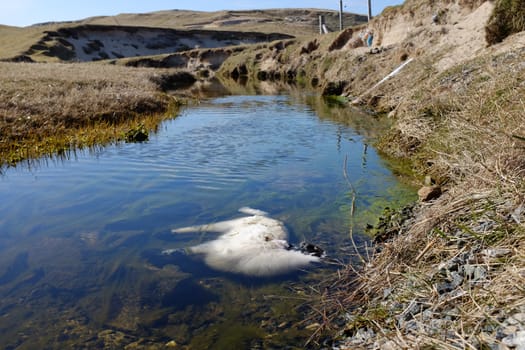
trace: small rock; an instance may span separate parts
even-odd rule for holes
[[[515,314],[511,317],[520,323],[524,325],[525,325],[525,313],[519,313]]]
[[[496,248],[492,249],[485,249],[481,251],[484,256],[488,258],[498,258],[511,254],[512,250],[511,249],[503,248]]]
[[[431,319],[429,323],[430,328],[436,332],[438,332],[443,329],[446,329],[448,325],[447,321],[446,320],[438,319]]]
[[[501,330],[502,333],[507,336],[516,333],[518,330],[517,326],[511,325],[506,327]]]
[[[496,222],[492,220],[483,220],[478,222],[480,223],[475,227],[473,227],[473,230],[476,232],[483,233],[488,231],[492,229],[496,224]]]
[[[420,202],[426,202],[437,198],[442,194],[441,187],[438,185],[435,185],[431,186],[424,186],[418,190],[418,194]]]
[[[447,270],[445,270],[446,276],[444,281],[439,281],[436,285],[436,289],[439,294],[443,294],[451,292],[463,283],[464,278],[462,274],[458,272]]]
[[[457,288],[458,286],[462,284],[463,280],[463,276],[459,273],[455,272],[452,272],[451,275],[452,281],[450,282],[453,289]]]
[[[409,320],[404,323],[402,329],[405,331],[410,331],[408,332],[414,331],[412,332],[417,332],[419,328],[418,325],[418,321],[414,320]]]
[[[480,341],[485,344],[492,344],[494,341],[494,337],[490,334],[486,332],[480,332],[478,336],[479,340]],[[494,346],[487,348],[489,349],[499,349],[496,347],[492,347]],[[482,348],[478,346],[477,346],[476,348]]]
[[[174,348],[178,346],[178,345],[175,340],[172,340],[168,342],[164,345],[168,348]]]
[[[434,314],[432,310],[428,309],[421,313],[423,323],[424,322],[426,322],[432,319]]]
[[[525,331],[520,331],[516,333],[508,336],[502,339],[502,343],[507,346],[511,347],[517,350],[525,350]]]
[[[513,315],[508,318],[507,318],[505,322],[510,325],[516,325],[522,323],[523,323],[521,318],[522,318],[520,314],[517,314]]]
[[[411,320],[414,316],[414,315],[419,313],[420,311],[420,305],[414,300],[413,299],[410,303],[400,315],[399,314],[398,321],[400,321]]]
[[[444,282],[436,285],[436,289],[439,295],[440,294],[444,294],[449,292],[454,289],[449,282]]]
[[[378,344],[378,342],[374,343],[374,348],[386,350],[394,350],[399,349],[399,344],[391,340],[389,340],[382,344]]]
[[[496,331],[497,327],[495,324],[487,324],[483,327],[483,331],[487,334],[488,333],[494,333]]]
[[[475,282],[485,280],[487,276],[487,272],[485,268],[481,266],[476,266],[468,264],[467,264],[463,266],[463,270],[464,276],[472,282]]]

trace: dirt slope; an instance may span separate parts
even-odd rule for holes
[[[432,6],[416,8],[414,1],[407,1],[404,8],[392,9],[373,22],[370,27],[378,33],[378,41],[374,44],[378,46],[389,47],[402,44],[409,45],[420,50],[422,55],[435,56],[440,57],[434,63],[440,71],[449,68],[459,62],[470,59],[487,46],[485,39],[485,26],[494,7],[493,3],[488,1],[475,3],[468,6],[462,5],[460,1],[445,4],[437,2]]]
[[[331,10],[309,9],[268,9],[266,10],[226,11],[208,12],[179,10],[161,11],[144,14],[122,14],[110,17],[102,17],[88,18],[82,22],[89,24],[124,25],[132,26],[136,25],[185,29],[194,29],[255,31],[267,33],[278,32],[297,36],[314,34],[319,31],[318,19],[319,15],[324,15],[327,26],[333,30],[337,30],[339,23],[338,12]],[[365,22],[366,16],[349,13],[344,13],[344,26],[346,27]]]
[[[127,57],[148,56],[185,51],[197,48],[214,48],[250,44],[293,38],[284,34],[268,33],[197,30],[178,30],[163,28],[90,25],[83,25],[75,27],[61,28],[55,31],[50,31],[27,51],[21,54],[29,59],[44,61],[58,60],[63,61],[93,61],[105,59],[113,59]]]
[[[418,85],[413,83],[419,79],[427,79],[429,74],[438,74],[488,52],[484,29],[493,8],[492,1],[435,1],[429,6],[423,6],[420,1],[408,0],[404,5],[387,9],[368,24],[349,28],[340,33],[332,33],[328,35],[314,35],[295,44],[272,45],[270,51],[263,47],[256,52],[244,52],[232,57],[222,68],[223,74],[236,71],[244,71],[255,80],[259,78],[279,80],[285,76],[287,80],[300,82],[315,88],[320,86],[325,94],[344,95],[352,99],[358,97],[365,103],[370,103],[373,107],[383,111],[390,111],[397,108],[400,100]],[[400,73],[375,89],[374,85],[398,67],[409,58],[413,60]],[[371,31],[375,34],[372,47],[367,47],[360,38],[367,31]],[[433,20],[433,15],[437,15],[437,20]]]

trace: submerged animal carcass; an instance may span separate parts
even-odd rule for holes
[[[189,248],[187,252],[202,255],[205,263],[214,269],[226,272],[243,274],[250,276],[273,276],[288,273],[298,269],[307,267],[312,263],[319,262],[324,253],[319,247],[311,244],[302,244],[300,249],[296,249],[288,243],[288,232],[282,221],[270,218],[266,212],[246,207],[242,207],[239,211],[250,216],[225,221],[196,226],[185,227],[172,230],[175,234],[194,232],[216,232],[221,234],[218,238]]]

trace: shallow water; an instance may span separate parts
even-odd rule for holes
[[[196,348],[302,348],[310,333],[302,322],[306,308],[301,295],[294,286],[313,284],[334,267],[323,266],[274,279],[243,278],[211,270],[199,261],[181,253],[170,256],[162,255],[162,250],[188,247],[210,239],[212,235],[191,234],[171,235],[170,230],[178,227],[213,222],[239,216],[238,207],[247,206],[264,210],[287,224],[293,244],[305,240],[322,246],[332,258],[348,261],[351,194],[342,172],[346,157],[348,177],[357,191],[356,234],[363,241],[361,226],[385,203],[402,200],[413,195],[412,190],[400,184],[372,147],[366,145],[377,123],[371,117],[313,102],[303,96],[232,96],[214,99],[186,109],[180,116],[161,125],[158,132],[146,143],[123,143],[89,151],[78,151],[65,158],[45,159],[27,166],[6,169],[0,179],[0,343],[3,348],[31,349],[45,346],[51,348],[78,347],[120,348],[127,344],[142,345],[175,343]]]

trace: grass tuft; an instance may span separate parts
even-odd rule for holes
[[[502,41],[510,35],[525,30],[525,2],[521,0],[497,0],[492,14],[485,29],[485,34],[486,40],[489,45],[492,45]]]

